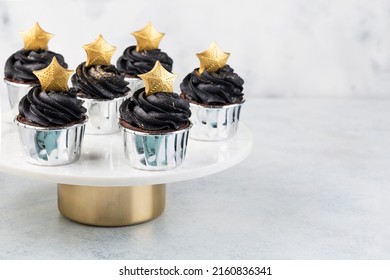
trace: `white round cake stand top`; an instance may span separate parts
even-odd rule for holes
[[[15,175],[44,180],[55,183],[92,186],[131,186],[169,183],[183,181],[202,177],[216,173],[236,165],[248,156],[252,148],[253,139],[249,129],[245,125],[240,124],[237,135],[229,140],[214,142],[206,142],[189,139],[186,159],[180,167],[172,170],[162,171],[148,171],[138,170],[130,167],[124,155],[121,133],[106,135],[85,135],[80,159],[74,163],[62,166],[39,166],[30,164],[25,161],[20,145],[16,124],[12,123],[14,117],[10,111],[2,115],[0,145],[0,171]]]

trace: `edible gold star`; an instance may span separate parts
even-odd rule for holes
[[[86,66],[99,65],[110,65],[112,56],[116,49],[116,47],[110,45],[106,42],[101,34],[99,34],[98,38],[93,42],[89,44],[83,45],[83,47],[87,53],[87,57]]]
[[[27,50],[37,50],[41,49],[46,50],[48,49],[48,41],[55,35],[46,32],[42,29],[38,23],[37,21],[32,28],[26,31],[22,32],[20,32],[23,38],[24,42],[24,49]]]
[[[173,92],[173,88],[174,82],[178,75],[171,73],[164,68],[159,61],[156,61],[155,65],[152,70],[144,74],[137,75],[144,81],[145,85],[145,90],[146,96],[159,92]]]
[[[60,65],[55,57],[53,57],[52,61],[47,68],[41,70],[33,71],[33,72],[38,78],[40,82],[43,91],[68,91],[68,78],[72,75],[73,71],[72,70],[68,70],[64,68]]]
[[[153,26],[151,22],[147,22],[149,23],[142,29],[131,33],[135,36],[137,43],[136,50],[137,52],[151,50],[158,49],[159,44],[165,33],[161,33],[156,30]]]
[[[209,72],[215,72],[217,71],[225,65],[230,55],[230,53],[225,53],[220,50],[215,42],[213,42],[210,47],[206,50],[200,53],[196,54],[196,55],[200,61],[200,65],[199,72],[200,74],[205,70]]]

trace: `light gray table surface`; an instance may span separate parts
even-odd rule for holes
[[[150,222],[134,226],[115,228],[103,228],[80,225],[61,216],[57,210],[56,185],[51,183],[42,182],[0,173],[0,259],[390,259],[390,100],[304,99],[248,99],[242,111],[242,122],[251,128],[254,139],[253,152],[246,160],[232,168],[214,175],[189,181],[169,184],[167,188],[167,207],[162,216]]]

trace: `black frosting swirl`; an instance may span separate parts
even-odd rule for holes
[[[154,66],[158,60],[166,70],[171,72],[172,70],[173,60],[164,52],[159,49],[137,52],[136,50],[136,46],[131,46],[126,48],[122,56],[120,56],[117,62],[117,67],[120,72],[126,74],[126,76],[135,76],[139,74],[143,74],[149,72]]]
[[[139,128],[143,130],[152,131],[176,130],[189,123],[189,118],[191,114],[188,101],[181,99],[179,95],[175,93],[161,92],[146,96],[145,93],[145,88],[138,89],[132,97],[124,101],[120,107],[120,118],[133,127]]]
[[[85,62],[78,66],[75,73],[71,79],[73,86],[81,97],[105,100],[111,100],[125,95],[129,91],[128,84],[124,79],[124,75],[120,73],[117,68],[113,65],[103,66],[99,65],[95,66],[86,66]]]
[[[35,83],[39,84],[38,78],[34,75],[32,71],[39,70],[47,67],[51,62],[54,56],[62,67],[67,68],[68,66],[65,62],[63,56],[52,51],[40,50],[35,51],[22,49],[10,56],[6,62],[4,72],[5,78],[11,81],[21,82],[28,83]]]
[[[76,91],[71,89],[69,92],[57,92],[51,91],[47,92],[43,91],[39,85],[31,89],[26,96],[22,98],[19,104],[19,116],[23,117],[26,122],[45,127],[54,127],[67,125],[81,121],[84,117],[84,113],[86,113],[86,109],[82,105],[83,101],[76,98]]]
[[[244,82],[242,78],[237,75],[229,65],[226,65],[214,73],[210,73],[205,70],[199,76],[198,69],[196,69],[185,77],[180,85],[181,90],[185,97],[191,101],[194,101],[201,104],[212,105],[222,105],[240,103],[243,99],[243,86]]]

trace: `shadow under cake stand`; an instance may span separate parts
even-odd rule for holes
[[[237,135],[229,140],[216,142],[206,142],[189,139],[186,159],[179,168],[165,171],[148,171],[138,170],[130,167],[124,155],[121,133],[106,135],[85,135],[80,160],[72,164],[61,166],[39,166],[30,164],[25,161],[20,145],[16,124],[13,123],[13,116],[10,112],[2,115],[0,145],[0,170],[7,173],[56,183],[58,188],[58,208],[62,215],[74,221],[85,224],[99,226],[123,226],[145,222],[157,217],[164,211],[166,183],[178,182],[202,177],[216,173],[231,167],[245,159],[250,153],[252,146],[252,136],[249,129],[245,125],[240,124]]]

